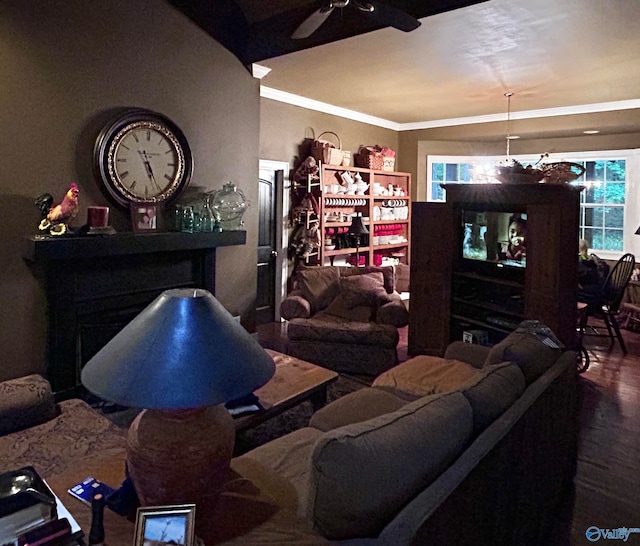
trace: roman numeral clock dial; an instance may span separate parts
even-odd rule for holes
[[[177,198],[187,186],[190,180],[193,167],[191,152],[186,138],[176,124],[161,114],[149,110],[136,108],[126,110],[108,123],[99,134],[94,150],[94,162],[96,173],[107,192],[118,204],[126,207],[138,203],[165,204]]]

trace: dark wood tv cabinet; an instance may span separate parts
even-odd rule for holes
[[[577,251],[579,234],[579,203],[581,186],[542,184],[505,185],[491,184],[444,184],[447,198],[445,203],[414,202],[412,211],[411,276],[411,306],[408,345],[410,355],[425,354],[442,355],[450,341],[461,340],[463,331],[480,330],[487,335],[489,344],[499,342],[524,319],[536,319],[549,326],[565,345],[573,346],[576,322]],[[526,214],[528,225],[526,267],[520,269],[491,269],[488,265],[463,258],[464,214],[468,210],[480,212],[516,212]]]

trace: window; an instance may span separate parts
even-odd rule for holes
[[[627,192],[630,186],[628,169],[630,156],[637,155],[637,150],[590,152],[578,152],[568,155],[550,154],[548,158],[544,158],[543,162],[568,161],[580,164],[585,168],[585,173],[572,184],[586,186],[580,197],[581,204],[579,233],[588,243],[591,251],[595,252],[614,253],[606,257],[615,257],[624,251],[625,220],[628,205]],[[493,167],[503,161],[504,157],[473,156],[469,157],[455,156],[427,156],[427,200],[432,201],[445,201],[445,192],[440,183],[481,183],[496,182],[493,176]],[[539,161],[539,156],[513,156],[524,165],[535,164]],[[632,234],[637,226],[627,226]]]

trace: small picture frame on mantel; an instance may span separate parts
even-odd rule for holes
[[[162,232],[164,227],[162,212],[162,206],[157,203],[130,203],[130,213],[133,232],[137,234]]]

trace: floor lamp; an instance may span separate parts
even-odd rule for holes
[[[357,215],[352,218],[352,222],[348,230],[348,234],[355,236],[356,244],[356,267],[360,267],[359,256],[359,249],[362,235],[368,235],[369,231],[363,223],[361,213],[357,213]]]

